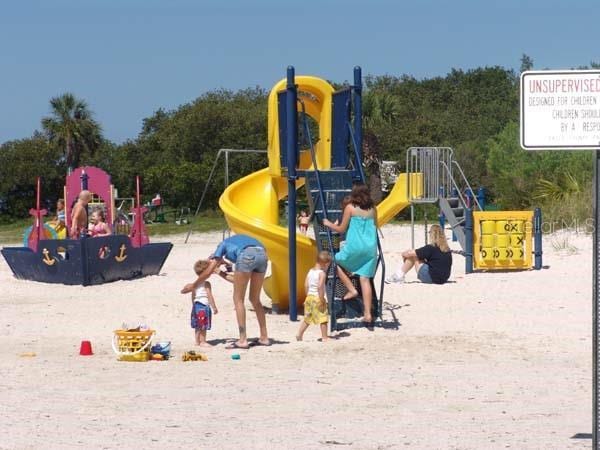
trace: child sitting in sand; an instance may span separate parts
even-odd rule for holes
[[[107,236],[112,234],[111,229],[105,221],[105,217],[104,213],[102,209],[98,208],[93,211],[91,215],[91,222],[88,228],[88,233],[93,237]]]
[[[304,319],[300,326],[296,339],[302,341],[304,333],[310,324],[319,325],[321,330],[322,340],[323,342],[328,340],[328,316],[327,303],[325,297],[325,291],[326,273],[330,265],[332,259],[331,254],[327,251],[321,251],[318,255],[316,264],[308,273],[305,280],[305,284],[306,296],[304,304]]]
[[[182,294],[191,293],[192,306],[191,315],[191,327],[195,329],[195,341],[197,346],[210,346],[206,340],[207,331],[211,329],[212,319],[212,313],[217,314],[218,310],[212,292],[211,285],[208,281],[204,281],[201,285],[194,290],[187,289],[187,285],[181,292]],[[194,270],[197,276],[209,267],[209,260],[199,260],[194,265]]]

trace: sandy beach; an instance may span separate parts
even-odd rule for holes
[[[584,234],[568,234],[571,252],[552,247],[567,234],[544,237],[544,266],[542,271],[464,274],[464,259],[455,255],[451,283],[443,286],[422,285],[411,272],[406,283],[387,286],[385,293],[385,329],[352,329],[325,344],[318,342],[318,328],[310,327],[302,343],[293,339],[299,323],[290,323],[286,315],[268,315],[268,328],[275,345],[239,351],[241,360],[232,360],[224,342],[237,336],[230,284],[215,278],[212,285],[219,309],[208,337],[215,345],[206,351],[208,362],[182,362],[181,353],[194,348],[193,331],[189,326],[190,298],[178,293],[182,286],[193,279],[193,261],[214,251],[222,233],[194,234],[189,244],[183,244],[184,235],[171,237],[175,245],[160,276],[90,287],[54,285],[15,280],[3,259],[0,263],[0,449],[180,449],[552,449],[591,448],[591,439],[572,438],[579,433],[591,433],[592,340],[592,237]],[[120,363],[111,349],[112,332],[123,323],[145,323],[157,331],[157,340],[171,340],[174,357],[166,362]],[[396,225],[383,227],[387,266],[396,267],[401,251],[410,245],[410,228]],[[79,357],[79,344],[84,339],[92,341],[94,356]],[[251,338],[257,336],[257,323],[249,310],[248,327]],[[422,226],[417,229],[416,244],[422,246]],[[270,299],[263,294],[263,305],[270,306]],[[20,356],[34,351],[35,357]]]

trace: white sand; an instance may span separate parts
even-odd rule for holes
[[[298,324],[289,322],[286,316],[267,316],[270,334],[278,344],[241,352],[241,361],[232,361],[222,341],[237,336],[229,283],[216,279],[212,282],[220,310],[208,335],[219,344],[207,351],[209,362],[181,362],[180,353],[193,348],[193,331],[189,326],[190,297],[178,294],[183,284],[193,279],[192,265],[196,258],[210,254],[220,239],[220,233],[193,235],[191,244],[185,245],[179,236],[160,276],[84,288],[15,280],[3,259],[0,267],[0,449],[76,448],[99,449],[167,448],[380,449],[406,448],[429,449],[559,449],[592,447],[589,439],[571,439],[575,433],[591,433],[591,269],[591,236],[572,235],[569,241],[579,249],[575,256],[553,250],[547,237],[544,256],[547,270],[515,273],[481,273],[465,276],[463,258],[456,255],[451,284],[440,287],[421,285],[411,273],[407,283],[387,288],[385,321],[398,320],[398,329],[351,330],[325,345],[317,342],[318,328],[309,328],[302,344],[293,340]],[[145,322],[158,331],[159,338],[172,341],[175,358],[167,362],[118,363],[110,345],[113,331],[123,322]],[[400,251],[410,244],[408,227],[388,226],[384,228],[388,266],[394,266]],[[77,355],[82,339],[91,339],[95,355],[87,358]],[[249,311],[249,335],[256,336],[258,325]],[[422,226],[417,231],[417,245],[423,244]],[[20,357],[22,352],[36,352],[36,357]]]

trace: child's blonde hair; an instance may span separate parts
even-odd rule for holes
[[[332,258],[331,253],[328,251],[324,250],[324,251],[319,252],[317,258],[317,262],[321,264],[328,264],[331,262]]]
[[[448,252],[450,251],[444,231],[440,225],[436,224],[431,225],[429,232],[433,244],[439,248],[443,252]]]
[[[207,260],[198,260],[194,265],[194,272],[198,275],[199,275],[207,269],[209,265],[209,261]]]

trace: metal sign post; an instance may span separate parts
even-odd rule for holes
[[[599,262],[598,257],[599,251],[598,247],[600,243],[599,235],[600,231],[598,225],[600,222],[598,217],[599,213],[598,203],[600,190],[600,185],[599,180],[600,152],[596,151],[594,159],[593,198],[593,212],[594,220],[593,243],[593,345],[593,443],[592,448],[599,449],[599,434],[600,430],[599,417],[599,406],[600,404],[598,384],[599,367],[600,359],[598,354],[599,350],[598,346],[600,329],[599,320],[600,300],[599,295],[600,279]]]
[[[593,239],[593,341],[593,387],[592,448],[599,449],[600,428],[599,365],[599,340],[600,280],[599,259],[600,231],[598,225],[600,221],[598,204],[600,191],[599,171],[600,167],[600,94],[600,70],[549,71],[529,71],[521,73],[520,90],[520,144],[526,150],[594,150],[593,207],[594,224]]]

